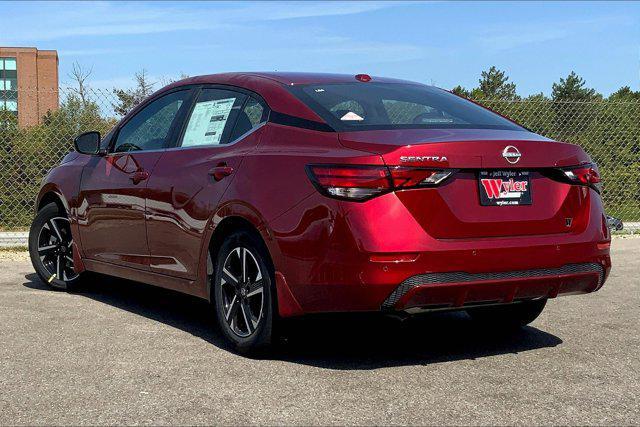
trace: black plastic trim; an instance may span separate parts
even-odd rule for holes
[[[330,126],[328,124],[305,119],[271,110],[269,117],[269,122],[281,125],[294,127],[318,131],[325,132],[335,132],[335,130]]]
[[[568,264],[559,268],[552,268],[512,271],[479,273],[455,272],[428,273],[413,276],[406,279],[397,287],[393,291],[385,300],[380,307],[387,310],[392,309],[399,300],[408,292],[415,287],[425,285],[430,285],[452,283],[486,281],[488,284],[495,280],[528,278],[551,277],[560,275],[598,272],[598,288],[602,286],[604,279],[604,269],[600,264],[594,263],[583,263],[581,264]]]

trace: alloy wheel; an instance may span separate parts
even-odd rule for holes
[[[224,318],[231,331],[240,337],[246,338],[253,334],[259,325],[263,315],[264,295],[264,284],[262,272],[255,256],[250,250],[244,247],[235,247],[227,256],[224,262],[220,282],[222,293],[222,306]]]
[[[48,274],[49,283],[54,279],[66,282],[76,279],[78,275],[74,270],[73,266],[72,243],[72,239],[69,219],[62,217],[53,217],[43,224],[39,232],[37,243],[37,250],[39,258]]]

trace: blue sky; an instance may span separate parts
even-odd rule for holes
[[[144,67],[155,80],[187,74],[194,75],[228,71],[263,70],[364,73],[409,79],[448,88],[461,84],[467,87],[475,86],[481,71],[493,65],[506,70],[522,95],[540,92],[550,93],[551,83],[573,70],[586,79],[588,84],[606,95],[624,85],[640,90],[640,3],[620,2],[513,3],[509,2],[397,2],[308,2],[290,3],[158,2],[154,3],[4,2],[0,5],[0,46],[33,46],[43,49],[57,49],[60,56],[60,81],[64,84],[73,62],[77,61],[86,68],[94,67],[90,83],[96,87],[130,86],[133,73]]]

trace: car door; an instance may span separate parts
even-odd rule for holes
[[[148,185],[147,214],[147,224],[151,271],[193,280],[197,274],[203,239],[207,224],[219,201],[240,167],[244,154],[255,148],[259,140],[258,130],[266,119],[267,112],[266,105],[260,100],[240,91],[220,88],[202,88],[185,123],[176,147],[166,151],[158,162]]]
[[[93,157],[83,171],[80,187],[78,204],[79,232],[85,257],[94,260],[147,270],[149,270],[147,237],[145,221],[145,203],[148,180],[164,150],[174,137],[175,124],[188,109],[192,91],[188,89],[175,91],[152,100],[118,127],[112,136],[107,155]]]

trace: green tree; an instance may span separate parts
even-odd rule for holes
[[[555,101],[591,101],[601,99],[601,95],[597,93],[595,89],[586,87],[586,82],[573,71],[565,79],[561,77],[559,82],[552,85],[552,99]]]
[[[90,91],[85,92],[84,101],[77,92],[71,91],[69,95],[64,99],[58,110],[48,112],[42,119],[42,124],[19,129],[14,115],[10,115],[5,121],[9,125],[0,128],[0,179],[6,184],[0,187],[0,227],[27,227],[32,218],[33,205],[42,177],[68,153],[73,149],[73,138],[80,133],[91,130],[97,130],[103,133],[109,130],[115,123],[114,119],[102,118],[99,106],[89,98]],[[0,111],[0,121],[5,120]]]
[[[547,102],[551,100],[541,92],[539,93],[530,95],[524,99],[524,101],[533,102]]]
[[[509,78],[504,71],[499,70],[494,65],[487,71],[483,71],[479,80],[479,86],[472,91],[472,98],[477,99],[506,100],[515,100],[520,99],[516,93],[516,85],[512,82],[508,82]]]
[[[555,121],[556,133],[563,141],[573,141],[581,130],[590,127],[590,121],[597,119],[597,106],[594,101],[601,100],[602,96],[593,89],[586,86],[586,82],[573,71],[565,78],[561,78],[558,83],[553,83],[551,96],[555,112]]]
[[[466,98],[470,98],[471,96],[471,92],[460,85],[458,85],[451,90],[451,92],[459,96],[465,97]]]
[[[640,101],[640,91],[634,91],[628,86],[624,86],[617,91],[613,93],[609,96],[608,100],[613,101]]]
[[[12,195],[20,190],[12,180],[13,174],[14,143],[19,134],[18,121],[16,115],[4,108],[0,110],[0,180],[3,184],[0,188],[0,231],[11,226],[12,217],[11,213],[15,210],[15,202]]]
[[[521,99],[516,93],[516,87],[515,83],[509,82],[509,78],[504,71],[499,70],[493,65],[488,71],[482,71],[478,87],[469,90],[460,85],[453,88],[452,93],[474,100],[500,100],[511,101]]]
[[[594,120],[590,120],[587,126],[581,129],[571,142],[577,143],[584,148],[598,165],[603,181],[603,196],[607,213],[628,220],[640,220],[640,181],[638,177],[640,170],[640,103],[636,102],[623,102],[615,101],[598,101],[592,110],[595,115]]]
[[[115,112],[120,116],[124,116],[135,107],[150,95],[152,94],[155,83],[150,81],[145,69],[143,69],[135,74],[135,87],[126,90],[114,88],[113,91],[117,98],[117,102],[113,106]]]

